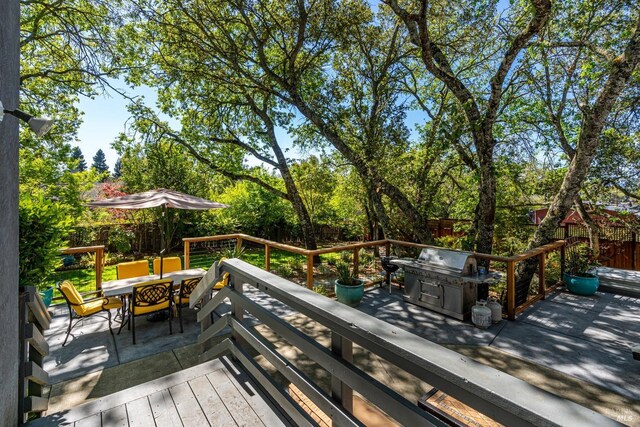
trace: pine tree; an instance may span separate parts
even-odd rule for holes
[[[71,155],[72,159],[77,161],[78,162],[76,166],[72,171],[73,172],[81,172],[86,171],[87,167],[86,161],[80,148],[76,146],[76,147],[73,148]]]
[[[93,169],[98,173],[102,174],[103,173],[108,173],[109,171],[108,165],[106,163],[106,158],[104,152],[100,149],[99,149],[93,159],[92,169]]]
[[[122,166],[122,162],[121,158],[118,158],[114,166],[113,178],[120,178],[122,175],[122,170],[121,172]]]

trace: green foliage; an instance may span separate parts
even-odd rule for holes
[[[106,158],[104,152],[100,148],[93,158],[92,168],[97,174],[104,175],[103,182],[108,176],[109,169],[106,163]]]
[[[66,245],[65,239],[71,228],[71,218],[64,206],[47,198],[41,191],[37,195],[27,194],[21,194],[19,208],[20,241],[19,245],[20,255],[20,285],[42,287],[50,284],[49,279],[57,267],[61,265],[62,261],[58,250]]]
[[[71,157],[73,161],[77,162],[77,163],[72,169],[73,172],[81,172],[86,171],[87,167],[87,165],[82,152],[80,148],[76,146],[77,147],[74,147],[71,153]]]
[[[229,208],[210,211],[205,214],[209,222],[207,227],[217,233],[221,232],[225,233],[240,231],[255,236],[269,238],[277,238],[282,231],[293,228],[294,218],[290,204],[260,186],[247,182],[239,182],[227,188],[225,192],[216,197],[217,201],[227,204]]]
[[[126,254],[131,252],[132,248],[131,243],[135,237],[135,234],[131,230],[124,227],[119,227],[115,226],[110,230],[109,237],[109,245],[115,247],[116,251],[121,254]]]
[[[336,264],[336,268],[338,275],[337,281],[341,284],[347,286],[355,285],[357,283],[354,283],[356,278],[355,274],[352,271],[350,264],[341,261]]]
[[[578,243],[567,248],[566,253],[566,272],[571,275],[576,276],[585,276],[589,270],[599,265],[597,257],[586,243]]]

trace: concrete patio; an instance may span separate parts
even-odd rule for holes
[[[535,385],[586,406],[628,425],[640,425],[640,363],[632,359],[631,346],[640,342],[640,299],[600,293],[593,297],[579,297],[563,292],[556,292],[521,314],[515,322],[503,321],[487,330],[476,329],[469,321],[462,322],[405,302],[397,289],[373,288],[366,292],[363,302],[358,309]],[[66,305],[52,308],[54,318],[51,329],[45,334],[52,350],[43,367],[49,372],[52,383],[49,414],[192,367],[197,364],[198,347],[195,343],[199,328],[192,311],[186,310],[185,333],[179,333],[178,323],[174,320],[174,334],[169,336],[167,322],[148,322],[142,319],[137,322],[137,345],[131,345],[131,332],[124,329],[120,335],[110,336],[105,320],[91,318],[76,328],[67,346],[62,347],[67,320]],[[382,360],[363,353],[356,346],[354,362],[375,377],[394,383],[391,387],[412,400],[428,389],[429,385],[421,383]],[[321,326],[261,293],[248,289],[249,293],[272,311],[323,343],[328,339],[328,332]],[[289,359],[299,359],[298,363],[309,375],[323,377],[314,367],[304,364],[304,354],[282,342],[265,327],[258,327]]]

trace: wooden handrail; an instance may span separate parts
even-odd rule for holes
[[[356,391],[391,417],[407,425],[440,424],[427,413],[351,363],[353,343],[376,355],[505,425],[531,426],[536,425],[619,425],[614,420],[550,393],[534,387],[520,380],[374,317],[305,289],[289,281],[237,259],[230,259],[221,264],[220,271],[231,273],[231,286],[224,289],[202,310],[211,310],[228,298],[233,308],[210,326],[204,328],[199,342],[208,343],[227,327],[233,335],[202,354],[201,361],[231,352],[288,415],[301,424],[306,424],[306,414],[287,399],[286,391],[248,355],[256,351],[263,356],[289,381],[298,387],[338,425],[351,425],[356,421],[351,417],[348,399]],[[244,319],[245,313],[249,313],[332,375],[331,397],[327,395],[314,381],[287,359],[264,337]],[[331,332],[332,344],[331,351],[270,311],[244,293],[244,288],[248,284],[327,328]],[[200,320],[211,319],[207,312],[199,313]]]
[[[198,242],[229,240],[236,239],[236,244],[240,247],[243,241],[248,241],[264,245],[265,249],[265,270],[270,271],[271,248],[275,248],[307,257],[307,273],[306,282],[307,288],[312,289],[314,281],[314,257],[325,254],[353,250],[354,270],[359,269],[357,251],[362,248],[381,246],[386,247],[386,253],[389,253],[391,245],[419,248],[431,248],[442,249],[438,246],[388,239],[365,242],[361,242],[321,249],[310,250],[280,243],[240,233],[222,235],[190,238],[183,238],[184,248],[185,268],[189,268],[190,244]],[[507,300],[507,315],[510,320],[514,320],[518,309],[515,304],[515,277],[516,263],[524,261],[534,257],[540,257],[540,265],[538,279],[538,294],[545,298],[544,269],[545,262],[541,259],[548,253],[559,249],[563,252],[565,244],[565,240],[559,240],[528,251],[523,253],[511,256],[500,256],[469,251],[477,258],[506,264]]]

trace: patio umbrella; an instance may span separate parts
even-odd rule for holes
[[[161,188],[159,189],[112,198],[95,201],[88,203],[88,207],[94,207],[118,209],[141,209],[157,207],[162,207],[162,211],[160,265],[160,276],[162,277],[164,246],[164,234],[166,208],[193,210],[203,210],[229,207],[226,205],[176,191]]]

